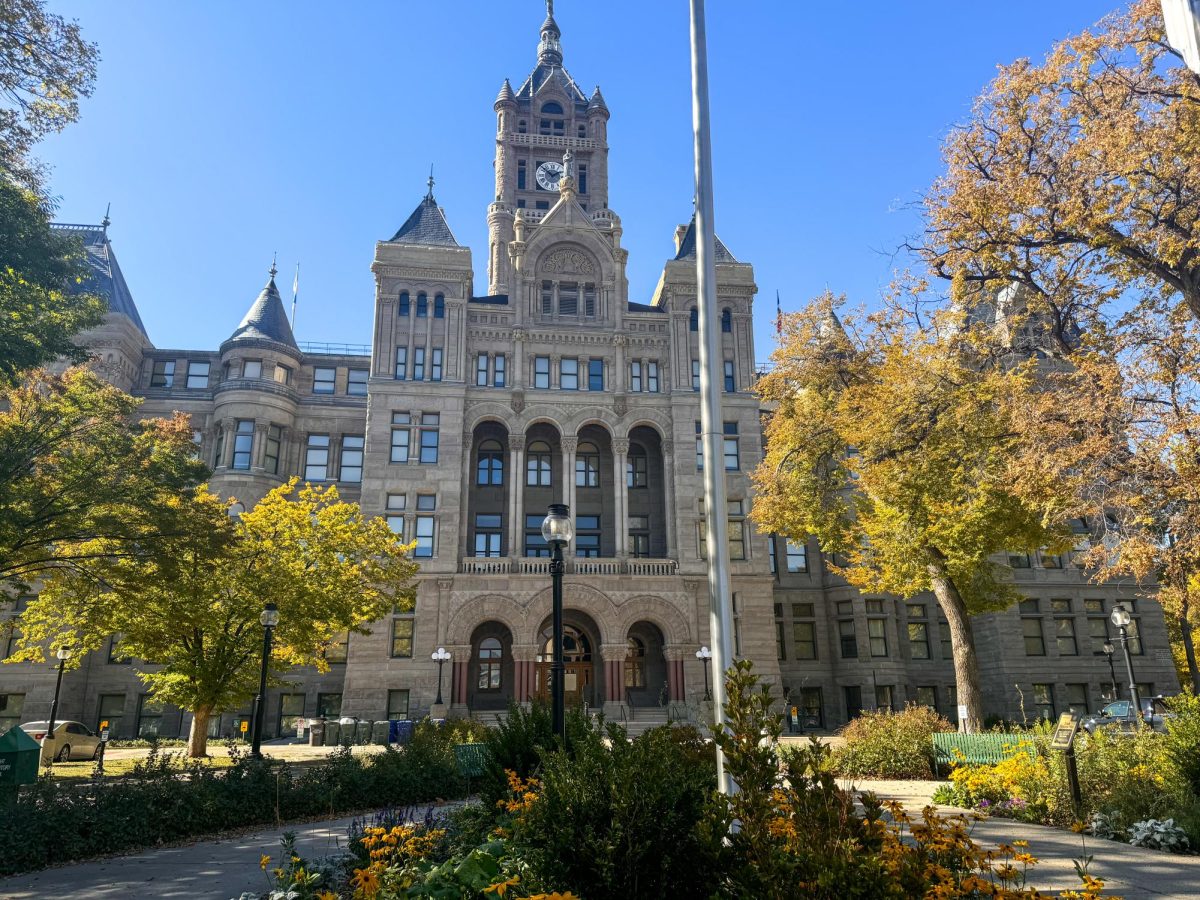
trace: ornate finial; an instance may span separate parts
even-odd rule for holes
[[[553,17],[553,9],[554,5],[553,0],[546,0],[547,10],[547,14],[549,17]]]
[[[433,174],[433,165],[431,162],[430,173],[427,184],[428,184],[428,191],[425,199],[434,200],[433,189],[435,182]]]
[[[278,272],[276,264],[277,257],[277,253],[273,251],[273,257],[271,266],[269,270],[269,274],[272,281],[274,280]]]
[[[111,223],[110,217],[111,203],[106,204],[106,211],[101,224],[102,226],[102,230],[106,233],[108,227]]]

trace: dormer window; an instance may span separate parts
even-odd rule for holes
[[[523,134],[527,133],[527,124],[525,120],[518,120],[517,133]]]
[[[565,120],[561,118],[564,114],[562,106],[558,102],[551,101],[543,105],[539,122],[539,134],[561,136],[565,135]]]
[[[586,126],[582,124],[578,125],[578,138],[586,138]]]

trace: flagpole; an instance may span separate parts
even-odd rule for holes
[[[294,336],[295,327],[298,291],[299,264],[297,261],[293,285],[293,300],[291,314],[291,327]]]
[[[733,658],[730,600],[730,569],[727,533],[727,502],[723,449],[724,436],[720,389],[722,360],[717,310],[710,126],[704,0],[690,0],[691,22],[691,60],[695,173],[695,195],[701,418],[704,470],[704,487],[713,678],[713,728],[720,731],[725,721],[725,673]],[[738,789],[725,768],[724,756],[718,746],[716,753],[718,790],[730,796]]]

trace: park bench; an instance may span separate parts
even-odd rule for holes
[[[471,779],[483,777],[490,755],[487,745],[483,743],[463,743],[454,746],[458,773],[467,780],[469,794]]]
[[[934,733],[932,738],[935,754],[935,773],[948,772],[953,765],[992,765],[1012,756],[1020,749],[1032,756],[1036,751],[1032,743],[1020,748],[1021,740],[1029,740],[1018,735],[999,733],[965,734],[953,732]]]

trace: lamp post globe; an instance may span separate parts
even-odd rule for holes
[[[709,667],[712,654],[710,649],[706,646],[702,646],[696,653],[696,657],[701,663],[704,676],[705,691],[704,700],[708,701],[712,699],[709,678]]]
[[[262,759],[261,744],[265,718],[265,693],[273,630],[281,620],[277,605],[269,601],[264,606],[259,618],[264,630],[262,654],[261,660],[259,689],[254,704],[252,726],[252,744],[251,751],[254,758]]]
[[[442,687],[442,677],[443,667],[446,662],[451,659],[452,654],[443,647],[438,647],[431,655],[431,659],[438,663],[438,687],[435,705],[439,706],[443,706]]]
[[[73,655],[73,648],[69,646],[62,646],[57,649],[55,654],[58,661],[56,683],[45,737],[43,741],[43,747],[46,740],[53,740],[62,682],[66,663]]]
[[[1134,710],[1134,722],[1140,722],[1142,718],[1142,712],[1133,667],[1132,658],[1129,647],[1129,627],[1133,621],[1129,610],[1124,605],[1116,605],[1110,616],[1110,620],[1118,629],[1119,637],[1126,666],[1129,683],[1129,694]]]
[[[564,684],[565,668],[563,656],[562,582],[564,571],[563,548],[569,544],[574,535],[574,527],[567,504],[550,504],[541,528],[542,534],[551,550],[550,570],[552,581],[552,639],[553,655],[551,667],[552,722],[553,732],[565,742],[565,701]]]

